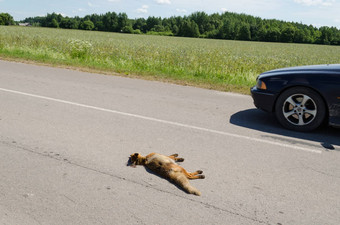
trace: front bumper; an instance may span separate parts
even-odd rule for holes
[[[258,108],[265,111],[269,112],[273,112],[274,110],[274,106],[276,98],[274,94],[263,91],[258,89],[255,86],[251,88],[251,95],[254,101],[254,105]]]

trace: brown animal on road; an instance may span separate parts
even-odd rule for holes
[[[131,166],[135,167],[137,165],[143,165],[152,171],[160,175],[165,178],[166,178],[175,183],[185,190],[187,192],[191,194],[197,195],[201,195],[201,192],[194,187],[189,183],[189,179],[204,179],[206,176],[202,175],[203,171],[199,170],[195,172],[191,173],[188,172],[183,168],[175,162],[182,162],[185,160],[182,158],[177,158],[179,154],[175,154],[168,156],[156,153],[151,153],[145,157],[137,153],[133,153],[135,154],[130,155],[130,162]]]

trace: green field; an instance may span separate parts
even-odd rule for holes
[[[23,60],[52,65],[73,68],[80,68],[86,71],[100,72],[108,74],[114,74],[118,73],[124,76],[139,77],[146,79],[153,79],[226,91],[231,91],[243,93],[249,93],[249,88],[253,85],[258,74],[267,70],[284,67],[313,64],[340,63],[340,46],[270,43],[186,38],[127,34],[88,31],[9,26],[0,26],[0,58],[6,59]]]

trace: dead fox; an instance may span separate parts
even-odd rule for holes
[[[137,153],[133,153],[135,154],[130,155],[130,165],[134,167],[137,165],[143,165],[145,166],[154,172],[171,181],[177,184],[187,192],[193,194],[200,196],[201,192],[189,184],[189,179],[204,179],[205,177],[204,175],[200,175],[204,172],[200,170],[192,173],[188,172],[183,168],[175,162],[182,162],[185,160],[182,158],[177,158],[179,154],[175,154],[168,156],[156,153],[151,153],[145,157]]]

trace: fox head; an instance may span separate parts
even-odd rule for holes
[[[129,166],[136,167],[136,165],[144,165],[145,163],[145,157],[142,156],[138,153],[133,153],[135,154],[131,154],[129,160],[128,164]]]

